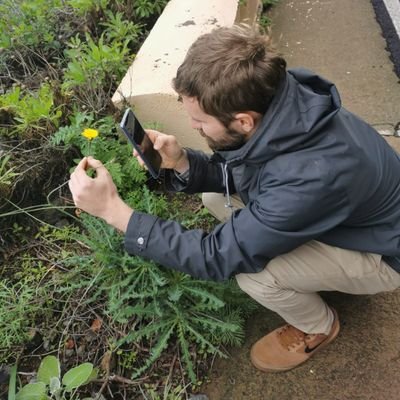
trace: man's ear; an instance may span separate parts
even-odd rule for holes
[[[245,112],[237,113],[235,116],[234,127],[239,128],[244,134],[248,135],[253,133],[256,129],[260,120],[261,115],[255,112],[251,111],[247,112]]]

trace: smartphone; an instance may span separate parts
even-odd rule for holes
[[[120,128],[135,149],[139,154],[149,172],[153,178],[157,179],[160,174],[161,164],[162,160],[159,152],[154,149],[153,144],[148,135],[142,127],[131,109],[127,109],[124,114],[120,124]]]

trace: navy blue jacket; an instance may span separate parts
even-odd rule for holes
[[[195,277],[216,280],[224,280],[240,272],[252,273],[260,271],[275,257],[288,252],[311,240],[316,240],[338,247],[388,256],[387,261],[396,268],[396,257],[400,255],[400,159],[382,137],[370,126],[342,107],[336,86],[306,69],[288,70],[285,80],[253,136],[240,149],[219,153],[211,157],[201,152],[189,150],[190,172],[188,184],[180,187],[172,171],[166,171],[169,186],[189,193],[204,192],[237,192],[244,202],[245,208],[234,211],[228,222],[220,224],[210,233],[199,229],[187,230],[176,222],[162,220],[155,216],[134,212],[129,223],[125,238],[125,246],[128,253],[142,255],[168,267],[185,272]],[[224,170],[228,173],[228,188],[224,177]]]

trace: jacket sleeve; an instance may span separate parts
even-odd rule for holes
[[[167,267],[182,271],[198,278],[220,281],[242,272],[250,273],[260,271],[272,258],[288,252],[328,231],[345,220],[350,212],[347,196],[334,182],[328,182],[315,173],[315,178],[311,177],[308,182],[294,180],[281,185],[272,179],[264,184],[257,198],[249,202],[245,208],[235,211],[230,220],[217,226],[212,232],[207,233],[200,229],[187,230],[176,222],[162,219],[138,212],[134,212],[129,223],[125,239],[125,247],[128,253],[139,255],[149,258]]]
[[[202,152],[186,148],[190,166],[189,171],[189,177],[186,184],[181,181],[175,174],[173,170],[164,170],[165,182],[165,186],[168,191],[181,191],[189,194],[207,192],[214,192],[221,193],[225,191],[225,182],[223,170],[224,165],[221,160],[217,160],[214,156],[210,156]],[[231,175],[228,171],[228,179],[230,192],[234,194],[233,185],[233,180]]]

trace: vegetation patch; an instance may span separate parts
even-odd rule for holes
[[[186,275],[125,253],[121,234],[103,222],[76,210],[67,187],[70,172],[83,156],[91,155],[103,162],[110,172],[122,197],[135,209],[179,221],[188,228],[212,229],[215,222],[202,206],[199,198],[162,193],[132,156],[132,150],[116,129],[121,113],[113,107],[110,99],[144,39],[166,4],[167,0],[138,0],[134,2],[119,0],[3,0],[0,4],[0,219],[0,397],[8,393],[9,399],[107,399],[180,399],[196,391],[216,355],[225,356],[225,346],[239,345],[243,338],[244,319],[256,306],[237,288],[235,281],[224,284],[195,280]]]

